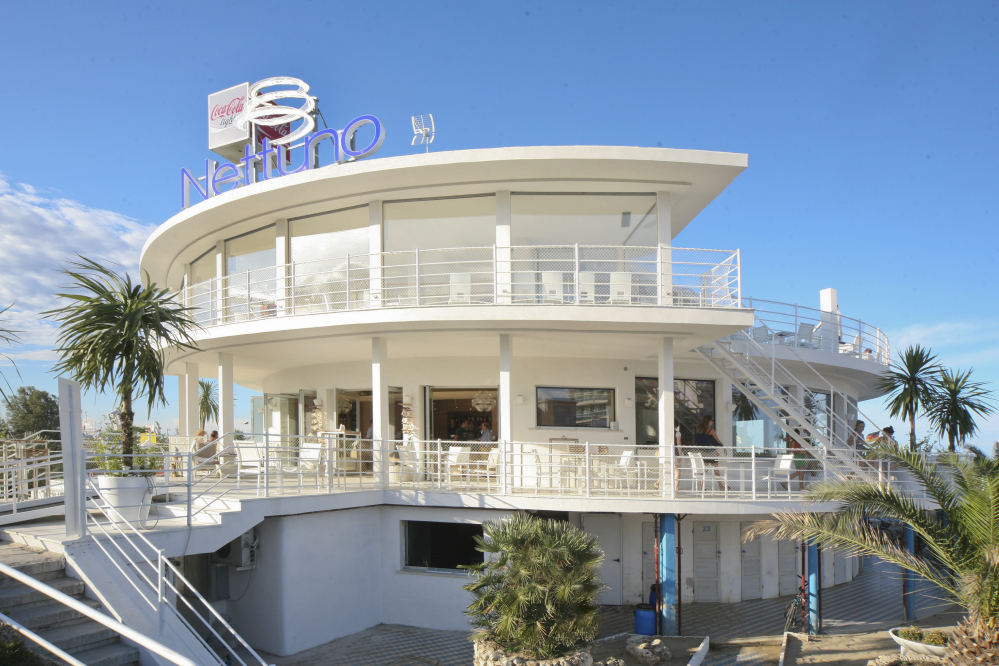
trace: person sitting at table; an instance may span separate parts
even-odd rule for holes
[[[456,429],[452,439],[455,441],[467,441],[473,438],[469,425],[469,421],[466,417],[461,423],[460,426]]]
[[[721,455],[726,456],[727,452],[723,443],[718,437],[714,427],[714,420],[712,416],[706,414],[697,427],[695,434],[695,445],[701,453],[704,465],[714,467],[714,473],[720,492],[726,489],[722,482],[718,467],[718,460],[714,456],[719,455],[717,447],[721,447]]]
[[[198,430],[195,438],[190,449],[193,454],[193,462],[196,467],[204,463],[214,456],[216,448],[215,440],[209,441],[206,440],[206,430]]]
[[[493,434],[489,427],[488,421],[481,424],[481,433],[478,440],[480,442],[493,442]]]

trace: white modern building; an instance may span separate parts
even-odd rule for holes
[[[178,292],[200,322],[199,351],[172,354],[168,371],[180,377],[181,435],[195,435],[198,378],[220,381],[220,427],[229,450],[217,474],[198,476],[186,510],[193,527],[158,527],[150,532],[168,556],[185,556],[184,568],[252,646],[285,656],[380,623],[465,629],[466,577],[456,566],[480,558],[472,544],[482,522],[522,510],[571,521],[598,536],[604,552],[602,603],[616,605],[642,602],[656,578],[655,541],[659,538],[670,622],[681,602],[729,602],[791,594],[801,582],[800,545],[766,539],[742,544],[742,529],[778,509],[801,506],[802,488],[819,479],[884,474],[858,462],[850,435],[858,418],[857,402],[878,396],[873,384],[889,359],[888,341],[879,329],[838,311],[835,289],[825,289],[809,306],[780,303],[781,284],[762,294],[744,294],[738,247],[684,249],[682,232],[747,166],[747,155],[661,148],[576,146],[507,148],[432,153],[335,164],[231,189],[185,209],[156,230],[142,251],[141,268],[156,282]],[[230,566],[209,555],[253,529],[253,568]],[[847,582],[858,572],[858,561],[828,552],[822,560],[823,586]],[[234,422],[233,384],[261,391],[251,425]],[[723,446],[698,448],[693,434],[705,415],[712,417]],[[789,458],[790,439],[807,457]]]

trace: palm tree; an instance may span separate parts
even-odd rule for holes
[[[101,264],[78,255],[78,260],[70,261],[63,273],[71,279],[69,286],[73,291],[56,295],[67,302],[64,306],[41,313],[47,318],[60,323],[57,349],[60,359],[52,371],[58,373],[67,372],[85,388],[101,391],[112,389],[120,401],[121,414],[123,464],[130,466],[134,443],[132,399],[146,396],[149,413],[155,404],[165,404],[164,387],[164,356],[167,349],[198,350],[191,333],[198,327],[185,308],[176,303],[167,291],[150,282],[145,286],[117,273]]]
[[[217,422],[219,413],[218,394],[217,384],[211,380],[199,379],[199,403],[200,429],[205,430],[206,423],[210,418]]]
[[[967,610],[967,617],[957,626],[948,645],[948,664],[998,663],[971,659],[984,654],[999,659],[999,532],[994,527],[999,508],[999,458],[979,455],[972,460],[947,453],[932,460],[922,454],[909,451],[892,442],[885,441],[869,450],[868,457],[891,461],[894,468],[911,473],[917,493],[892,485],[855,481],[818,483],[809,490],[808,502],[839,502],[839,509],[834,513],[782,512],[748,530],[745,540],[769,533],[777,539],[809,540],[853,554],[874,556],[927,579]],[[868,514],[897,519],[910,526],[926,546],[921,556],[909,553],[864,519]],[[927,506],[940,506],[940,513]]]
[[[985,384],[971,381],[972,369],[965,372],[944,369],[940,371],[940,376],[935,394],[926,406],[926,414],[931,422],[936,428],[939,436],[948,438],[948,449],[952,452],[956,450],[956,442],[962,442],[978,430],[974,415],[986,416],[994,412],[994,407],[987,399],[992,393],[984,388]]]
[[[539,658],[556,657],[595,637],[600,619],[595,599],[602,586],[595,573],[603,558],[596,539],[565,521],[543,519],[529,514],[519,513],[506,520],[483,522],[484,537],[476,537],[477,549],[488,556],[481,564],[462,566],[475,573],[475,580],[461,588],[472,593],[474,600],[465,612],[479,631],[471,636],[472,640],[492,640],[509,652],[522,651]]]
[[[877,388],[887,394],[886,398],[889,402],[889,413],[892,418],[908,418],[910,425],[910,451],[916,451],[916,429],[915,422],[917,414],[931,399],[935,391],[937,374],[941,367],[936,361],[936,356],[931,354],[930,350],[919,345],[911,345],[900,353],[898,360],[891,363],[888,370],[878,379]]]

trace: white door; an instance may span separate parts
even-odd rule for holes
[[[623,592],[621,555],[622,551],[621,522],[620,516],[616,514],[583,514],[582,520],[584,531],[598,538],[600,548],[604,553],[604,560],[598,572],[598,577],[605,586],[598,596],[597,602],[604,605],[621,605]]]
[[[719,548],[718,535],[719,523],[694,522],[694,559],[695,577],[694,602],[720,602],[719,567]]]
[[[648,592],[650,588],[656,581],[656,573],[655,568],[656,564],[655,551],[655,523],[642,523],[642,545],[643,549],[642,564],[643,579],[642,598],[643,603],[648,601]]]
[[[761,553],[761,545],[758,539],[742,543],[742,600],[762,599]],[[742,523],[742,531],[745,532],[753,523]]]
[[[800,584],[797,563],[799,559],[799,554],[796,542],[789,540],[780,540],[778,544],[778,550],[779,592],[780,596],[792,596],[796,594]]]
[[[849,559],[846,555],[837,552],[835,555],[835,567],[834,584],[838,585],[849,581],[847,568],[849,564]]]

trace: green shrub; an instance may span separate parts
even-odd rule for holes
[[[30,650],[24,642],[19,632],[8,624],[0,624],[0,666],[41,666],[43,662],[40,657]]]
[[[477,579],[462,588],[472,593],[474,600],[465,612],[477,630],[471,640],[493,640],[509,652],[520,652],[535,658],[559,657],[596,636],[599,622],[598,608],[595,599],[602,586],[595,573],[603,558],[597,539],[566,522],[543,519],[519,512],[507,520],[483,522],[484,537],[476,537],[477,549],[487,555],[483,563],[461,567],[471,570]]]
[[[901,629],[897,633],[900,638],[933,646],[946,646],[949,637],[943,632],[939,631],[931,631],[925,632],[921,629],[911,625],[910,627]]]

